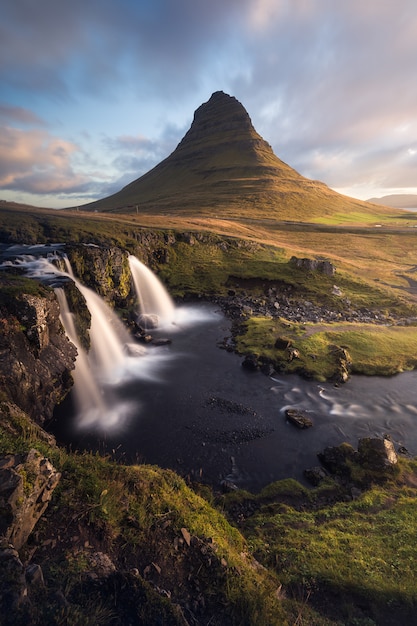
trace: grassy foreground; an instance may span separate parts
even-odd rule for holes
[[[394,626],[399,623],[414,623],[417,598],[414,582],[417,575],[416,534],[417,462],[403,458],[389,481],[360,483],[353,493],[329,478],[318,488],[309,490],[292,480],[276,482],[257,495],[241,492],[219,496],[198,485],[188,485],[174,473],[146,465],[127,467],[100,456],[68,453],[48,442],[41,430],[16,408],[3,401],[0,406],[0,453],[37,449],[50,458],[63,477],[28,549],[42,567],[49,592],[64,589],[71,606],[57,606],[46,592],[40,592],[35,617],[42,624],[117,624],[115,597],[124,601],[122,584],[101,594],[90,580],[92,553],[103,552],[130,577],[135,576],[135,618],[137,624],[153,624],[157,614],[164,624],[181,624],[175,605],[203,597],[212,624],[326,626]],[[237,344],[241,353],[257,353],[284,364],[288,371],[300,371],[321,379],[332,376],[334,345],[348,352],[354,373],[389,374],[416,366],[415,326],[396,325],[399,319],[416,317],[416,302],[412,287],[415,268],[415,230],[390,222],[390,231],[359,226],[272,224],[203,219],[145,218],[130,216],[84,216],[46,211],[12,211],[0,210],[1,240],[28,243],[63,241],[118,245],[141,257],[142,249],[137,237],[138,231],[175,233],[175,242],[168,247],[168,260],[164,263],[151,254],[152,266],[176,296],[225,296],[236,281],[252,300],[261,302],[270,286],[290,288],[291,296],[340,311],[349,303],[352,308],[392,314],[392,325],[353,323],[311,323],[253,315],[244,320]],[[292,255],[315,258],[323,256],[338,267],[334,277],[295,271],[288,262]],[[277,337],[290,342],[300,355],[290,362],[275,344]],[[343,296],[333,295],[333,285],[339,286]],[[160,592],[170,588],[170,600]]]

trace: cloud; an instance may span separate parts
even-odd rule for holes
[[[71,193],[86,188],[88,184],[88,178],[75,173],[71,165],[71,157],[78,149],[76,145],[53,136],[43,130],[32,130],[24,131],[9,127],[2,127],[0,135],[0,189],[19,190],[36,194]]]
[[[362,180],[382,185],[399,181],[411,183],[413,160],[407,157],[407,149],[417,146],[415,68],[417,53],[417,12],[415,0],[351,0],[345,3],[328,0],[213,0],[209,2],[186,0],[95,0],[60,3],[55,0],[14,0],[3,5],[0,26],[0,79],[5,103],[0,109],[0,118],[9,126],[9,140],[17,141],[11,163],[0,157],[0,180],[10,179],[13,188],[54,188],[84,185],[99,192],[130,176],[134,179],[169,154],[187,130],[194,109],[219,88],[237,97],[248,111],[257,130],[271,143],[277,155],[302,173],[338,187]],[[10,125],[22,128],[34,126],[40,134],[12,135]],[[64,149],[60,161],[52,150],[57,141]]]
[[[23,107],[17,106],[13,106],[5,104],[0,104],[0,119],[7,123],[16,123],[20,124],[29,125],[44,126],[45,124],[44,120],[37,115],[32,111]]]

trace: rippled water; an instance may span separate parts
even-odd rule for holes
[[[53,429],[59,440],[78,448],[89,448],[109,451],[128,462],[141,461],[162,466],[216,485],[224,478],[232,479],[238,486],[255,491],[274,480],[291,476],[303,481],[303,469],[317,464],[317,453],[325,447],[346,441],[355,446],[360,437],[390,434],[396,445],[405,445],[412,454],[417,454],[417,372],[405,373],[392,378],[354,377],[345,385],[337,387],[329,383],[321,384],[305,381],[296,376],[268,377],[259,372],[248,372],[241,367],[241,358],[218,348],[219,344],[230,335],[230,323],[213,307],[204,304],[197,309],[183,308],[176,328],[158,332],[163,336],[169,335],[173,344],[149,349],[145,360],[135,359],[130,362],[130,371],[121,372],[115,388],[119,403],[130,407],[124,423],[116,430],[78,428],[70,397],[58,410]],[[314,426],[302,431],[287,423],[284,412],[288,406],[310,411]]]

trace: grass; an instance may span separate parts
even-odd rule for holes
[[[341,624],[392,624],[411,619],[417,603],[417,594],[414,583],[417,572],[417,529],[415,523],[415,507],[417,492],[417,462],[400,458],[397,473],[383,485],[372,485],[356,499],[347,498],[330,479],[317,489],[308,490],[293,481],[278,481],[256,496],[249,495],[250,501],[255,505],[255,513],[240,522],[240,528],[258,559],[267,567],[275,571],[291,596],[308,598],[313,606],[320,606],[324,614],[332,616]],[[223,497],[226,510],[232,511],[239,500],[243,502],[248,499],[248,495],[240,492]]]
[[[204,499],[174,473],[150,466],[127,467],[95,455],[70,453],[52,445],[43,431],[7,401],[0,404],[0,452],[22,452],[36,446],[63,475],[38,531],[40,546],[49,540],[58,541],[54,550],[38,549],[37,556],[51,589],[66,583],[73,611],[60,623],[105,623],[112,597],[95,597],[84,578],[89,547],[105,552],[128,568],[137,567],[141,572],[155,561],[163,573],[158,585],[170,585],[178,597],[197,577],[208,605],[237,624],[275,624],[369,626],[412,621],[417,600],[413,584],[417,574],[415,509],[417,476],[415,461],[401,460],[398,475],[385,485],[372,486],[355,500],[342,500],[341,487],[330,481],[311,491],[291,480],[272,484],[259,495],[237,492],[221,500],[217,511],[213,494]],[[223,219],[206,216],[116,216],[46,211],[0,210],[0,235],[3,241],[34,243],[60,240],[119,245],[136,254],[145,249],[140,235],[158,232],[158,246],[166,233],[175,233],[175,243],[167,245],[168,263],[153,262],[160,276],[176,295],[224,295],[235,279],[251,295],[261,298],[271,281],[291,288],[298,297],[341,310],[349,300],[353,306],[405,317],[414,316],[416,299],[407,282],[415,276],[415,232],[395,215],[376,230],[361,213],[351,214],[349,219],[360,220],[362,225],[348,226],[335,214],[326,216],[322,224],[284,224],[260,215],[257,219]],[[301,371],[322,380],[331,377],[336,366],[334,346],[345,347],[352,361],[352,371],[371,374],[389,374],[416,366],[415,327],[377,326],[373,324],[301,324],[281,319],[252,317],[237,340],[239,351],[261,354],[290,371]],[[293,255],[315,258],[323,255],[338,267],[334,277],[306,274],[289,267],[288,260]],[[253,514],[236,524],[223,515],[246,500],[251,502]],[[286,338],[299,350],[300,357],[288,363],[285,352],[274,347],[276,337]],[[162,599],[154,594],[148,582],[140,575],[141,590],[157,614]],[[181,539],[183,527],[195,538],[196,550],[175,549],[174,540]],[[29,288],[26,279],[6,275],[10,295]],[[332,296],[333,283],[342,290],[342,298]],[[203,547],[214,566],[201,561]],[[58,615],[47,613],[50,623]],[[165,623],[175,623],[172,613]]]
[[[198,580],[206,601],[215,614],[219,612],[233,623],[252,624],[286,624],[285,611],[273,591],[280,585],[274,574],[257,566],[240,532],[228,522],[224,516],[194,491],[174,472],[147,465],[123,466],[98,455],[68,453],[39,438],[40,429],[32,428],[30,419],[4,402],[0,407],[0,453],[23,452],[35,447],[48,457],[63,475],[41,524],[40,542],[55,541],[52,553],[41,549],[36,556],[50,587],[65,585],[69,597],[77,590],[77,613],[88,617],[91,607],[86,582],[84,592],[80,584],[88,567],[88,556],[91,546],[110,555],[114,562],[138,568],[141,573],[149,563],[158,562],[161,569],[159,584],[168,586],[177,602],[185,592],[192,576]],[[184,527],[195,542],[189,548],[173,549],[174,538],[181,538]],[[202,549],[207,556],[206,561],[202,560]],[[90,549],[84,546],[87,536]],[[212,621],[219,624],[220,615]]]
[[[242,354],[255,354],[259,357],[264,357],[288,373],[302,373],[320,381],[332,378],[337,372],[338,360],[335,356],[334,345],[346,349],[351,359],[351,372],[356,374],[377,375],[391,375],[417,367],[417,339],[415,327],[378,326],[374,324],[357,324],[353,323],[333,324],[301,324],[284,320],[261,317],[252,317],[244,324],[243,333],[236,338],[237,349]],[[275,342],[278,337],[288,341],[299,353],[298,358],[289,361],[287,350],[275,348]]]

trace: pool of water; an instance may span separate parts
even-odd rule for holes
[[[172,344],[147,348],[146,354],[129,360],[124,370],[115,373],[107,401],[112,419],[102,416],[89,422],[76,415],[72,393],[57,410],[51,428],[59,441],[76,449],[91,449],[109,453],[129,463],[144,462],[174,469],[182,475],[218,486],[223,479],[231,480],[240,487],[254,491],[277,479],[292,477],[302,481],[304,469],[318,464],[317,453],[327,446],[348,442],[357,447],[358,438],[390,434],[396,446],[403,445],[413,454],[417,454],[417,372],[410,372],[389,378],[354,376],[346,385],[320,384],[304,380],[295,375],[269,377],[259,372],[249,372],[241,367],[242,358],[219,347],[230,334],[230,322],[212,305],[183,308],[176,327],[159,331],[156,335],[171,338]],[[289,406],[309,411],[314,424],[309,430],[300,430],[285,421],[285,410]]]

